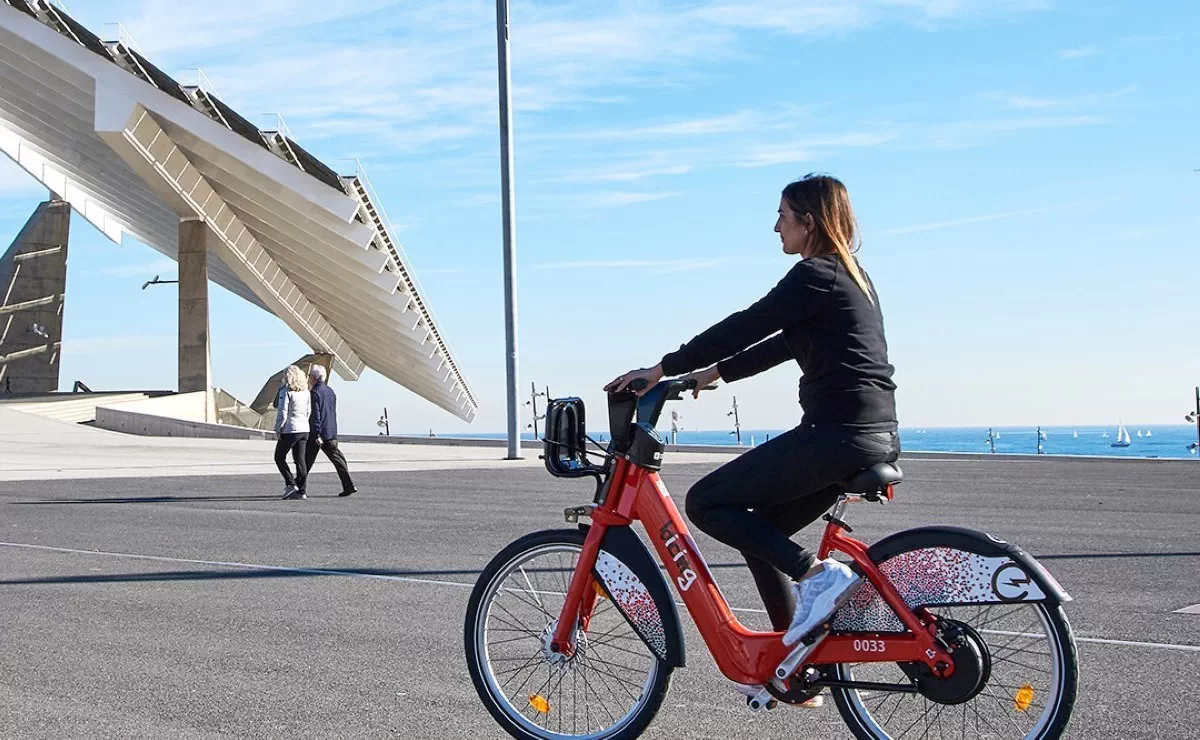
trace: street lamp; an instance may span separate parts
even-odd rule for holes
[[[739,408],[736,399],[734,395],[733,400],[732,411],[727,412],[727,416],[732,416],[734,420],[734,431],[728,433],[735,436],[739,447],[742,443],[740,433],[740,420],[738,412]]]
[[[386,431],[380,433],[381,435],[390,436],[390,429],[387,411],[386,407],[383,408],[383,414],[377,422],[377,426],[382,428]]]
[[[1195,422],[1197,429],[1197,441],[1189,445],[1188,449],[1194,454],[1200,454],[1200,387],[1195,388],[1196,407],[1195,411],[1188,413],[1185,418],[1189,423]]]
[[[144,283],[141,289],[144,290],[150,285],[165,284],[178,283],[178,280],[161,280],[158,274],[153,279]]]
[[[548,404],[549,396],[548,386],[545,392],[539,394],[536,390],[536,384],[531,381],[531,395],[530,400],[525,402],[525,406],[530,406],[532,411],[532,422],[527,424],[525,428],[533,430],[535,440],[539,438],[539,434],[537,422],[545,418],[545,414],[539,415],[536,405],[537,400],[540,396],[546,398]]]
[[[506,350],[508,460],[521,459],[518,391],[518,349],[516,308],[515,211],[514,203],[511,92],[511,70],[509,56],[509,0],[496,0],[496,13],[501,171],[501,184]]]

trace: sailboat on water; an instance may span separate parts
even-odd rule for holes
[[[1144,436],[1147,437],[1152,437],[1152,430],[1147,429]]]
[[[1131,439],[1127,429],[1124,427],[1123,423],[1120,422],[1116,441],[1111,444],[1111,447],[1127,447],[1131,446]]]

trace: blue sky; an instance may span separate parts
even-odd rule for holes
[[[896,375],[902,426],[1181,422],[1200,377],[1200,238],[1197,62],[1200,10],[1194,2],[1131,3],[1102,0],[715,0],[708,2],[515,2],[512,8],[521,380],[587,399],[599,424],[603,383],[628,368],[645,364],[767,291],[790,266],[772,231],[781,186],[811,170],[833,173],[848,183],[864,233],[862,259],[880,291]],[[338,385],[344,428],[368,433],[385,405],[397,431],[501,431],[504,427],[504,368],[494,2],[243,0],[73,0],[71,12],[93,29],[121,20],[150,58],[171,74],[199,66],[232,106],[261,124],[280,111],[298,140],[331,165],[346,157],[362,157],[482,408],[470,427],[376,374]],[[172,263],[131,238],[118,248],[77,218],[73,225],[62,377],[98,387],[174,387],[175,292],[170,286],[138,290],[152,275],[174,276]],[[306,350],[280,321],[214,287],[212,326],[215,382],[249,400],[267,376]],[[798,421],[795,366],[783,366],[681,406],[686,428],[719,429],[735,393],[745,427],[784,428]],[[0,227],[14,235],[40,195],[18,169],[0,162]]]

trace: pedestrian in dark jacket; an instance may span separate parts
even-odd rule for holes
[[[311,470],[319,449],[323,451],[333,464],[342,485],[340,496],[349,496],[357,491],[350,476],[346,459],[337,444],[336,395],[326,382],[326,369],[320,365],[313,365],[309,373],[312,381],[310,428],[306,451],[307,468]]]

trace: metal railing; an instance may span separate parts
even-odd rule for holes
[[[131,34],[123,24],[118,23],[107,23],[102,26],[102,40],[109,44],[120,44],[137,52],[144,55]]]
[[[202,69],[197,67],[182,70],[180,78],[180,84],[185,87],[192,87],[200,89],[207,95],[211,95],[221,98],[219,92],[211,80]]]
[[[478,404],[469,387],[466,379],[455,362],[450,348],[443,336],[436,315],[421,297],[425,290],[416,277],[412,262],[395,236],[396,230],[360,159],[354,158],[349,161],[355,162],[355,173],[354,178],[358,180],[367,196],[369,203],[376,211],[377,217],[384,232],[384,246],[391,250],[402,280],[407,284],[409,296],[425,320],[435,341],[442,352],[442,356],[456,376],[466,396],[477,409]]]

